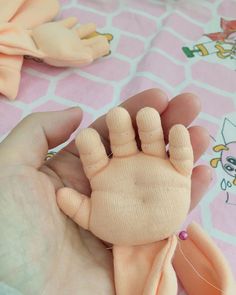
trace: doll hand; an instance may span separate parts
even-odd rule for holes
[[[69,66],[73,66],[75,67],[91,63],[92,61],[109,53],[109,44],[107,38],[103,36],[99,36],[84,40],[82,39],[96,31],[96,26],[92,24],[83,25],[78,28],[73,28],[77,22],[76,18],[71,17],[62,21],[46,23],[39,26],[32,30],[31,35],[39,50],[44,53],[43,60],[48,64],[60,67]]]
[[[0,25],[0,39],[1,53],[8,55],[27,55],[42,59],[47,63],[54,66],[73,66],[75,67],[91,63],[94,60],[109,53],[109,44],[107,38],[104,36],[89,37],[96,31],[96,26],[92,24],[83,25],[78,28],[73,28],[78,21],[72,17],[61,21],[55,22],[51,22],[40,25],[32,30],[27,30],[16,24],[10,23],[4,23]],[[89,39],[82,39],[87,37]]]
[[[81,226],[91,231],[102,240],[118,245],[136,245],[149,243],[167,238],[177,230],[186,217],[190,205],[191,175],[193,164],[193,154],[188,131],[183,125],[174,125],[171,129],[169,135],[169,148],[170,158],[167,157],[160,117],[157,111],[151,108],[144,108],[139,111],[136,118],[142,151],[138,151],[130,116],[126,110],[120,107],[114,109],[109,112],[106,119],[110,135],[111,148],[113,155],[112,159],[108,158],[105,149],[97,132],[90,128],[84,130],[78,135],[76,142],[86,175],[90,181],[92,192],[91,199],[69,188],[63,188],[58,191],[58,203],[62,210]]]

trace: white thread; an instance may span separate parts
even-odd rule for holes
[[[199,278],[217,290],[223,293],[224,294],[226,293],[221,289],[217,287],[211,283],[206,279],[198,272],[194,266],[185,255],[186,254],[184,254],[179,241],[178,240],[178,244],[180,252],[186,261],[192,268],[193,270]],[[113,246],[109,247],[106,247],[107,250],[109,250],[113,249]]]
[[[185,255],[186,254],[184,254],[179,241],[178,240],[178,244],[180,252],[186,261],[192,268],[194,272],[195,272],[198,277],[206,283],[208,284],[217,290],[223,293],[224,294],[225,292],[221,289],[217,287],[211,283],[206,279],[198,272],[194,266]]]

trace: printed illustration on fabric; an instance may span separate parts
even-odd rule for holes
[[[203,57],[208,57],[213,56],[219,60],[232,60],[236,61],[236,20],[226,20],[221,18],[220,22],[220,26],[222,31],[204,34],[201,40],[196,44],[191,47],[187,46],[182,48],[182,49],[187,58],[193,58],[198,56]],[[234,69],[236,69],[236,66],[234,62]]]
[[[214,139],[215,143],[213,147],[213,151],[215,152],[216,157],[212,158],[210,162],[211,166],[218,169],[218,177],[220,184],[221,190],[226,192],[226,196],[225,203],[232,205],[236,205],[236,120],[234,121],[230,118],[225,118],[223,122],[222,127],[216,139]]]

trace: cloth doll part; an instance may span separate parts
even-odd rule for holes
[[[96,25],[92,23],[80,26],[79,28],[73,28],[77,23],[77,18],[71,17],[61,21],[45,23],[31,30],[25,30],[14,24],[8,23],[0,25],[0,51],[7,55],[26,55],[41,59],[46,63],[55,66],[61,67],[72,66],[76,67],[90,63],[94,60],[105,55],[109,52],[109,44],[107,38],[104,36],[97,36],[87,39],[83,39],[88,35],[92,34],[96,29]]]
[[[50,21],[58,14],[59,10],[59,4],[57,0],[12,0],[10,1],[0,0],[0,27],[3,23],[4,27],[8,23],[16,24],[23,29],[27,30],[32,28],[43,23]],[[0,93],[10,99],[15,99],[17,95],[19,87],[21,74],[21,70],[23,62],[23,56],[19,55],[7,55],[0,52]]]
[[[113,246],[114,264],[116,295],[129,295],[133,294],[140,295],[176,295],[178,291],[177,278],[178,277],[187,295],[236,295],[236,284],[229,266],[223,255],[214,243],[202,229],[198,224],[194,223],[187,228],[188,236],[187,240],[178,240],[175,235],[164,240],[150,244],[139,246],[131,246],[127,247],[121,246]]]
[[[160,116],[157,111],[151,108],[144,108],[138,112],[136,120],[142,145],[142,152],[138,149],[135,137],[135,133],[129,113],[124,109],[119,107],[110,111],[106,117],[113,157],[109,159],[98,133],[92,128],[82,130],[76,139],[76,144],[78,148],[85,173],[90,181],[92,192],[91,198],[69,188],[64,188],[58,192],[58,202],[63,211],[86,229],[88,229],[101,239],[112,244],[125,246],[142,245],[162,240],[172,236],[179,228],[188,213],[190,202],[191,180],[191,174],[193,163],[193,154],[189,134],[186,128],[182,125],[173,126],[169,135],[169,147],[170,157],[167,156]]]
[[[78,224],[91,231],[99,238],[113,244],[114,272],[116,295],[176,295],[178,290],[177,275],[189,295],[236,295],[235,283],[230,268],[221,253],[207,235],[195,224],[190,225],[186,233],[181,235],[183,240],[177,238],[176,233],[187,216],[190,202],[191,180],[191,175],[193,164],[193,154],[189,134],[186,128],[180,124],[172,127],[169,133],[169,157],[167,156],[160,116],[157,111],[151,108],[146,108],[139,110],[136,119],[139,138],[141,142],[141,151],[137,148],[135,131],[128,113],[124,108],[113,108],[106,117],[112,153],[112,158],[108,157],[98,133],[91,128],[81,131],[76,139],[76,143],[85,173],[90,182],[92,191],[91,198],[69,188],[59,189],[57,199],[60,208]]]
[[[39,59],[50,65],[60,67],[65,67],[69,66],[78,67],[89,64],[98,58],[109,54],[109,43],[106,36],[102,36],[93,35],[96,31],[96,24],[86,24],[76,28],[77,19],[73,17],[68,18],[64,20],[55,22],[49,22],[57,15],[60,6],[56,0],[30,0],[26,1],[20,0],[10,1],[8,5],[2,4],[3,10],[0,11],[0,79],[0,93],[11,99],[15,99],[17,95],[20,81],[20,72],[23,61],[23,56],[30,56],[34,58]]]
[[[236,284],[229,265],[220,250],[198,224],[194,223],[188,227],[188,238],[185,240],[179,240],[173,260],[173,266],[180,281],[188,295],[236,295]]]

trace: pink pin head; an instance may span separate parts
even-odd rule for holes
[[[179,238],[182,240],[186,240],[188,237],[188,233],[185,231],[181,231],[179,234]]]

